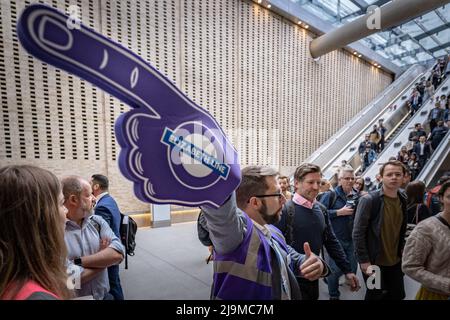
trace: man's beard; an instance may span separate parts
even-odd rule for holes
[[[84,217],[86,218],[92,215],[93,215],[94,211],[91,205],[91,207],[90,207],[84,204],[82,205],[82,209],[84,213]]]
[[[280,220],[280,216],[279,212],[281,211],[282,207],[279,208],[275,213],[271,214],[268,213],[267,207],[265,202],[264,199],[262,202],[262,206],[259,212],[264,221],[268,224],[272,224],[276,223]]]

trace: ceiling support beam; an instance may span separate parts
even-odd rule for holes
[[[404,22],[430,11],[447,4],[449,0],[398,0],[387,3],[378,10],[379,16],[380,28],[368,29],[367,22],[373,19],[372,15],[376,16],[377,12],[370,12],[359,18],[313,40],[310,44],[310,50],[312,58],[318,58],[323,55],[330,52],[343,47],[351,43],[388,28],[399,25]]]

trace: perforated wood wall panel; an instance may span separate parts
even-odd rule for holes
[[[279,47],[283,45],[283,23],[280,18],[259,6],[250,5],[246,2],[241,2],[239,6],[240,11],[239,18],[240,27],[239,62],[240,81],[238,89],[240,93],[240,119],[239,124],[244,132],[239,143],[241,160],[242,165],[252,164],[275,165],[279,164],[279,134],[281,115],[280,91],[283,74],[280,68],[282,61],[282,51]]]
[[[177,53],[178,39],[177,11],[178,1],[126,1],[115,0],[111,1],[102,1],[102,33],[112,39],[119,42],[149,62],[161,71],[171,80],[175,83],[179,78],[179,67],[176,63],[179,57]],[[133,195],[132,184],[121,175],[117,165],[120,148],[116,141],[114,133],[114,123],[118,116],[130,108],[109,95],[105,94],[105,133],[107,144],[107,163],[111,186],[114,186],[113,192],[118,199],[122,210],[126,210],[130,212],[149,211],[149,206],[137,200]]]
[[[392,78],[383,72],[343,50],[332,52],[324,56],[317,63],[310,58],[308,50],[308,44],[312,39],[311,35],[305,30],[293,24],[284,24],[283,61],[281,67],[283,76],[281,95],[282,111],[282,124],[280,148],[281,152],[280,170],[286,173],[291,173],[302,160],[306,158],[366,105],[381,91],[392,82]]]
[[[378,93],[392,82],[392,77],[344,51],[336,51],[324,56],[318,64],[310,59],[307,47],[312,35],[285,19],[249,1],[153,0],[139,1],[99,0],[40,0],[65,12],[70,5],[77,5],[82,22],[124,45],[154,65],[196,102],[208,110],[222,126],[239,152],[242,165],[257,164],[277,165],[283,172],[294,168],[360,110]],[[135,199],[130,182],[122,177],[116,164],[120,150],[114,135],[114,121],[129,107],[78,78],[46,65],[27,55],[18,42],[15,31],[18,14],[28,2],[23,0],[0,0],[0,165],[11,163],[33,163],[49,169],[59,175],[78,174],[88,178],[94,173],[106,173],[111,181],[111,192],[117,199],[122,210],[126,212],[147,211],[149,206]]]
[[[237,48],[238,38],[238,9],[237,2],[217,1],[219,2],[195,0],[196,1],[186,0],[181,2],[181,14],[180,18],[181,28],[181,45],[180,49],[181,57],[181,88],[193,101],[207,109],[216,119],[235,144],[237,131],[238,115],[238,68],[238,52]]]

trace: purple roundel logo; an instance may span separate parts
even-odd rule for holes
[[[199,190],[209,188],[221,180],[226,180],[230,172],[230,166],[225,162],[223,141],[220,141],[209,128],[198,122],[186,122],[181,124],[173,130],[166,127],[161,138],[161,142],[167,146],[167,157],[170,168],[173,174],[179,182],[188,188]]]
[[[75,28],[72,18],[46,5],[34,4],[29,6],[22,12],[17,27],[18,37],[22,45],[28,52],[46,63],[67,71],[88,81],[129,105],[131,109],[119,117],[115,124],[116,137],[121,149],[119,159],[119,167],[123,175],[133,182],[134,191],[137,197],[143,201],[162,204],[170,203],[191,206],[209,205],[217,207],[223,203],[240,183],[240,170],[237,152],[213,117],[183,94],[173,83],[147,62],[128,49],[77,22]]]

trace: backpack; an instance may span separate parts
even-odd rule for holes
[[[125,269],[128,269],[128,262],[127,255],[134,256],[135,254],[135,250],[136,244],[135,240],[138,227],[134,219],[127,215],[121,214],[121,219],[120,228],[119,232],[121,241],[125,248]]]
[[[293,238],[293,225],[295,213],[295,209],[294,202],[291,200],[285,203],[287,212],[286,221],[286,230],[283,235],[284,235],[286,243],[292,247],[293,247],[294,243]],[[332,228],[327,211],[327,209],[322,203],[318,202],[317,203],[324,216],[326,228]],[[325,259],[324,254],[324,250],[322,247],[321,254],[324,261]],[[327,241],[326,234],[324,232],[323,238],[323,242]],[[336,196],[335,192],[333,190],[332,193]]]
[[[331,190],[329,191],[330,193],[330,197],[329,202],[327,208],[328,209],[332,209],[334,206],[337,199],[337,195],[335,191]]]
[[[431,211],[433,215],[434,215],[441,211],[440,208],[441,210],[440,202],[437,195],[441,187],[442,186],[438,185],[433,188],[426,193],[426,205]]]
[[[120,239],[125,249],[125,269],[128,269],[128,255],[132,256],[136,255],[134,251],[136,246],[135,238],[138,228],[137,224],[130,216],[120,213],[121,219],[119,230]],[[95,220],[93,215],[91,220],[100,236],[100,226],[99,222]]]

